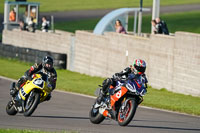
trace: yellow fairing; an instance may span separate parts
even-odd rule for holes
[[[41,75],[40,74],[36,74],[33,80],[31,81],[27,81],[24,86],[20,89],[19,93],[22,99],[25,100],[27,94],[28,95],[33,89],[37,89],[42,91],[44,93],[41,93],[40,100],[40,102],[44,101],[44,100],[46,97],[51,91],[47,86],[47,82],[46,84],[45,80],[41,86],[39,86],[33,83],[35,82],[41,78]]]

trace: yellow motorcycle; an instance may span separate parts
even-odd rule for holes
[[[41,72],[40,73],[34,74],[32,77],[32,79],[26,81],[23,87],[14,95],[13,95],[11,99],[8,103],[6,107],[6,111],[8,115],[15,115],[18,113],[23,113],[25,117],[26,116],[31,116],[31,115],[35,110],[37,108],[38,104],[44,101],[46,101],[45,100],[52,90],[52,88],[50,84],[48,82],[48,75],[45,74]],[[11,85],[14,87],[15,86],[15,82]]]

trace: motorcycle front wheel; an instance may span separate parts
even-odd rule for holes
[[[121,126],[125,126],[129,124],[133,118],[135,114],[137,107],[138,106],[136,101],[134,100],[136,99],[128,99],[126,106],[125,106],[123,110],[121,105],[121,108],[120,106],[119,112],[117,116],[118,120],[118,124]]]
[[[90,111],[89,113],[90,121],[94,124],[99,124],[106,118],[101,114],[99,113],[99,109],[97,108],[98,109],[93,108],[95,107],[93,106]]]
[[[30,94],[25,101],[24,106],[24,116],[31,116],[31,115],[35,110],[40,102],[40,93],[38,92],[34,92],[30,93]]]
[[[17,110],[15,109],[13,101],[9,101],[6,107],[6,111],[8,115],[16,115],[17,114]]]

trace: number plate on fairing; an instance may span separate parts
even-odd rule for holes
[[[33,85],[34,84],[42,89],[44,88],[44,81],[40,78],[36,79],[33,81]]]

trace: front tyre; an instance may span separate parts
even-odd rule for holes
[[[8,115],[16,115],[17,114],[17,110],[15,109],[13,101],[9,101],[6,107],[6,111]]]
[[[137,107],[138,106],[136,101],[134,100],[136,99],[128,99],[127,103],[123,110],[122,111],[122,106],[120,107],[119,112],[117,116],[118,120],[118,124],[121,126],[125,126],[129,124],[133,118],[135,114]]]
[[[34,92],[30,93],[29,97],[28,95],[26,102],[25,100],[24,112],[24,116],[31,116],[31,115],[35,110],[40,102],[40,93],[38,92]]]
[[[93,106],[89,113],[90,121],[94,124],[99,124],[106,118],[101,114],[99,113],[99,109],[97,108],[96,110]]]

